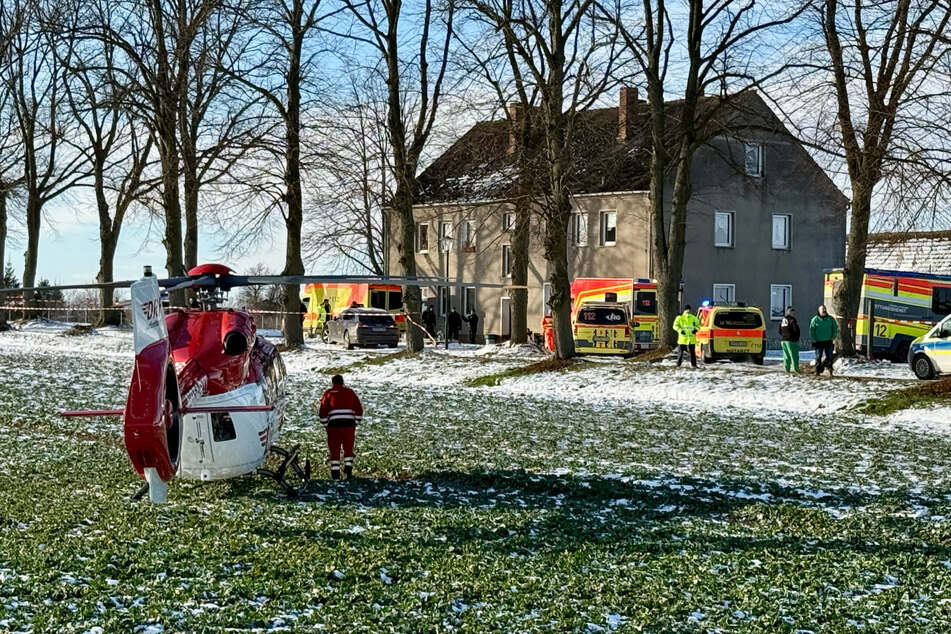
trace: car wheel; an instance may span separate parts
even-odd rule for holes
[[[354,347],[350,339],[349,331],[345,331],[343,337],[343,341],[344,345],[347,350],[352,350]]]
[[[925,380],[929,380],[935,378],[935,373],[934,368],[928,357],[923,354],[920,354],[915,357],[912,365],[914,373],[918,379]]]
[[[324,344],[330,343],[329,328],[326,324],[321,328],[320,337]]]

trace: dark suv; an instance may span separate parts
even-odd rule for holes
[[[393,315],[381,309],[367,308],[348,308],[327,323],[328,343],[342,343],[348,350],[358,346],[374,346],[385,345],[389,347],[396,347],[399,339],[400,333]]]

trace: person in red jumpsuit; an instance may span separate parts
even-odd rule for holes
[[[361,402],[353,390],[345,386],[342,375],[333,375],[332,380],[332,387],[325,392],[320,400],[319,418],[327,431],[331,476],[334,480],[340,480],[340,467],[341,447],[343,450],[344,473],[348,481],[352,476],[354,452],[355,428],[362,420],[363,410]]]

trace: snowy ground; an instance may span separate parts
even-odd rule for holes
[[[62,337],[63,325],[34,323],[19,332],[0,333],[0,429],[8,440],[0,451],[0,631],[151,632],[252,630],[263,631],[849,631],[948,631],[951,622],[951,408],[912,409],[885,418],[858,416],[851,406],[914,382],[905,365],[840,363],[836,377],[787,376],[773,357],[763,366],[723,363],[697,369],[596,359],[576,369],[504,379],[496,387],[464,387],[463,380],[500,372],[543,358],[529,348],[461,346],[428,350],[417,358],[390,358],[391,351],[347,351],[320,345],[286,355],[291,403],[284,444],[299,444],[318,464],[317,478],[303,500],[289,501],[255,477],[215,484],[173,483],[169,506],[130,505],[125,499],[136,486],[115,420],[64,421],[55,414],[61,408],[112,407],[122,403],[130,370],[132,333],[107,328],[87,337]],[[360,391],[368,412],[359,434],[358,483],[334,485],[324,479],[322,433],[315,423],[314,402],[338,370]]]

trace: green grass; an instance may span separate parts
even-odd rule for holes
[[[363,367],[368,367],[384,365],[392,361],[403,359],[412,358],[418,354],[407,349],[384,355],[373,355],[346,365],[340,366],[325,367],[320,370],[322,373],[330,375],[339,374],[343,375]]]
[[[126,501],[137,485],[114,420],[64,421],[53,414],[60,407],[104,406],[120,402],[127,388],[128,358],[90,358],[4,352],[0,345],[0,430],[7,442],[0,444],[0,631],[84,632],[97,625],[105,632],[131,632],[137,624],[161,623],[167,632],[218,632],[233,629],[371,632],[587,632],[591,631],[726,632],[863,631],[942,632],[951,629],[951,439],[868,425],[853,415],[760,417],[725,409],[721,414],[607,403],[598,406],[529,397],[496,397],[491,389],[386,383],[360,386],[368,417],[358,432],[357,483],[331,484],[323,470],[324,436],[312,408],[320,389],[309,372],[289,376],[290,413],[282,445],[300,444],[316,465],[315,481],[300,500],[287,499],[258,477],[214,483],[174,482],[166,507]],[[454,359],[426,358],[434,373]]]
[[[556,359],[552,358],[525,365],[507,369],[499,372],[470,378],[463,383],[469,387],[493,387],[499,385],[504,379],[548,372],[560,372],[583,367],[584,362],[577,359]]]
[[[951,378],[944,378],[939,380],[920,383],[907,388],[892,391],[886,396],[871,399],[856,407],[856,410],[864,414],[882,416],[906,409],[921,407],[941,403],[947,403],[951,397]]]

